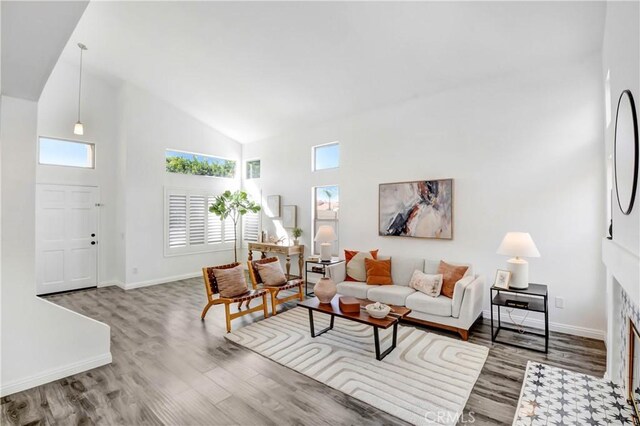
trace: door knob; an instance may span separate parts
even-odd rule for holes
[[[91,241],[91,245],[95,245],[97,243],[95,241]]]
[[[93,233],[92,232],[91,237],[95,237],[95,233]]]

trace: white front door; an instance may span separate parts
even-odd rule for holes
[[[86,186],[50,185],[37,185],[36,198],[36,290],[38,295],[97,286],[97,261],[99,188]]]

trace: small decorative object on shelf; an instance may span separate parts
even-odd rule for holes
[[[339,306],[340,310],[344,313],[359,313],[361,309],[360,302],[356,298],[352,297],[344,296],[339,297]]]
[[[493,285],[494,287],[506,289],[509,288],[509,282],[511,277],[511,273],[510,271],[498,269],[496,273],[496,275],[495,280]]]
[[[301,228],[295,227],[292,231],[292,236],[294,237],[293,244],[295,245],[299,245],[299,237],[303,234],[303,230]]]
[[[370,304],[365,307],[366,310],[369,315],[375,318],[384,318],[388,315],[391,310],[389,306],[382,304],[379,302],[375,302],[377,303]]]
[[[336,286],[332,279],[327,277],[321,277],[314,287],[314,293],[321,303],[327,304],[330,303],[337,292]]]

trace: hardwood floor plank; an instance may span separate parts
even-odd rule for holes
[[[38,387],[2,398],[0,420],[2,425],[50,424],[152,425],[201,425],[210,424],[267,425],[298,424],[312,425],[357,424],[373,425],[404,424],[399,419],[224,339],[225,332],[224,309],[211,308],[205,321],[198,319],[205,302],[204,287],[201,279],[191,279],[127,291],[114,287],[101,288],[51,296],[47,300],[109,324],[111,329],[113,363]],[[585,373],[602,377],[606,364],[604,344],[600,341],[551,332],[549,355],[491,342],[489,321],[485,320],[475,325],[470,334],[470,342],[490,347],[489,356],[465,408],[463,420],[475,419],[475,425],[511,424],[528,359]],[[263,317],[259,312],[233,321],[234,330]],[[525,343],[532,342],[531,337],[516,334],[513,338]],[[280,305],[279,310],[295,307],[295,301]],[[456,338],[453,333],[424,329]]]

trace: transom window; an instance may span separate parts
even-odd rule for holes
[[[316,171],[337,168],[339,167],[340,153],[340,146],[338,142],[335,142],[327,144],[314,146],[312,154],[312,170]]]
[[[44,137],[39,137],[39,163],[45,165],[52,165],[85,168],[95,168],[95,146],[89,143],[59,139]]]
[[[250,160],[246,162],[246,179],[256,179],[260,178],[261,167],[261,163],[259,159],[257,160]]]
[[[227,178],[235,178],[236,161],[232,160],[211,156],[174,150],[166,150],[165,154],[166,172],[194,175]]]

